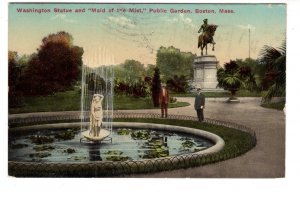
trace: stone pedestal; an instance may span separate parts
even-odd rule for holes
[[[194,84],[195,86],[200,85],[203,90],[220,90],[217,86],[218,83],[217,78],[217,66],[219,62],[215,56],[213,55],[202,55],[204,56],[199,56],[195,58],[193,63],[194,75]]]

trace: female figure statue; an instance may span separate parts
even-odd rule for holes
[[[91,106],[90,124],[90,136],[97,137],[99,137],[100,131],[100,129],[102,125],[103,112],[102,107],[102,103],[104,96],[100,94],[94,94]]]

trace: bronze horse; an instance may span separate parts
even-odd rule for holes
[[[208,43],[213,44],[213,46],[212,50],[214,51],[214,45],[217,44],[213,41],[213,37],[216,30],[218,26],[216,25],[208,25],[206,33],[201,33],[203,34],[199,35],[198,40],[198,49],[200,46],[201,50],[201,55],[203,55],[203,50],[205,46],[206,50],[206,56],[207,54],[207,45]]]

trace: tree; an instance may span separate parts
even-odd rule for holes
[[[28,67],[25,71],[23,78],[24,86],[24,92],[28,95],[45,95],[52,94],[59,91],[63,91],[68,89],[74,85],[79,78],[80,72],[80,68],[82,65],[82,61],[83,49],[77,46],[73,46],[73,40],[72,36],[68,33],[62,31],[55,34],[51,34],[46,37],[42,39],[42,43],[36,54],[31,57]]]
[[[188,87],[188,82],[185,76],[184,75],[180,75],[179,78],[176,74],[173,78],[171,78],[167,81],[167,85],[169,89],[173,91],[178,93],[182,93],[186,92],[186,91]]]
[[[145,76],[145,70],[144,65],[139,62],[140,61],[132,60],[125,60],[125,62],[124,63],[119,65],[114,68],[115,74],[115,78],[116,78],[127,83],[135,83],[142,80]]]
[[[153,105],[156,107],[160,106],[159,105],[159,95],[161,87],[160,72],[159,68],[157,66],[154,70],[154,74],[152,80],[152,87],[151,89],[152,93],[152,97]]]
[[[91,73],[90,73],[86,75],[86,79],[85,83],[87,84],[87,88],[91,93],[92,94],[103,92],[105,89],[106,83],[104,79],[100,76],[93,72]]]
[[[243,86],[244,86],[244,88],[247,83],[253,82],[253,75],[250,67],[241,66],[236,63],[236,61],[231,61],[229,62],[224,64],[224,68],[222,68],[218,69],[217,74],[218,86],[230,91],[231,95],[230,100],[236,100],[235,95],[238,90]]]
[[[160,47],[157,53],[156,65],[160,70],[162,77],[163,80],[166,81],[171,78],[172,78],[176,75],[178,76],[183,75],[187,77],[187,79],[192,79],[193,75],[193,62],[195,55],[190,52],[182,52],[178,49],[172,46],[171,46],[167,48],[165,47]]]
[[[9,51],[8,54],[8,75],[9,73],[8,82],[10,90],[11,91],[15,90],[16,84],[17,86],[17,81],[19,77],[19,70],[17,66],[17,52]]]
[[[285,96],[286,86],[286,41],[283,41],[282,45],[278,48],[276,48],[269,46],[264,46],[260,53],[260,62],[261,62],[266,66],[266,70],[263,81],[264,81],[264,84],[267,88],[267,93],[263,96],[263,100],[266,101],[270,101],[272,97],[277,96]]]
[[[152,77],[154,74],[154,70],[156,66],[152,64],[148,64],[146,68],[146,73],[145,71],[146,77],[148,77],[152,78]]]
[[[116,93],[124,93],[131,96],[138,97],[146,97],[149,93],[149,88],[147,87],[147,83],[145,80],[146,73],[143,63],[142,65],[139,61],[133,60],[124,60],[126,61],[122,64],[118,65],[114,67],[115,84],[115,88],[114,89]]]
[[[258,89],[257,83],[256,82],[255,75],[254,75],[250,66],[240,66],[239,70],[239,74],[244,83],[244,87],[243,88],[250,91],[257,91]]]
[[[18,56],[17,52],[9,51],[8,54],[8,78],[9,92],[8,94],[9,98],[8,103],[9,101],[9,107],[16,107],[21,105],[22,101],[22,92],[20,89],[21,85],[20,80],[22,72],[22,68],[18,63]]]
[[[237,58],[236,63],[242,67],[244,67],[244,70],[241,71],[245,73],[245,74],[249,73],[248,77],[248,81],[246,81],[245,88],[246,89],[252,91],[259,91],[263,90],[262,84],[263,76],[265,72],[265,66],[258,61],[260,60],[255,59],[247,58],[245,59],[238,59]]]

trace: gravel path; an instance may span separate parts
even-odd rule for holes
[[[200,177],[223,178],[230,178],[234,177],[247,178],[268,178],[285,177],[285,114],[281,111],[260,107],[261,98],[240,98],[241,102],[233,104],[227,103],[225,102],[226,98],[206,98],[205,117],[233,122],[247,126],[255,130],[257,135],[257,146],[245,154],[239,157],[214,164],[200,167],[162,172],[150,174],[135,175],[130,177]],[[191,103],[191,105],[186,107],[169,109],[169,114],[176,114],[196,116],[195,110],[193,108],[194,98],[178,98],[178,100]],[[121,112],[125,112],[159,113],[159,110],[118,110]]]

